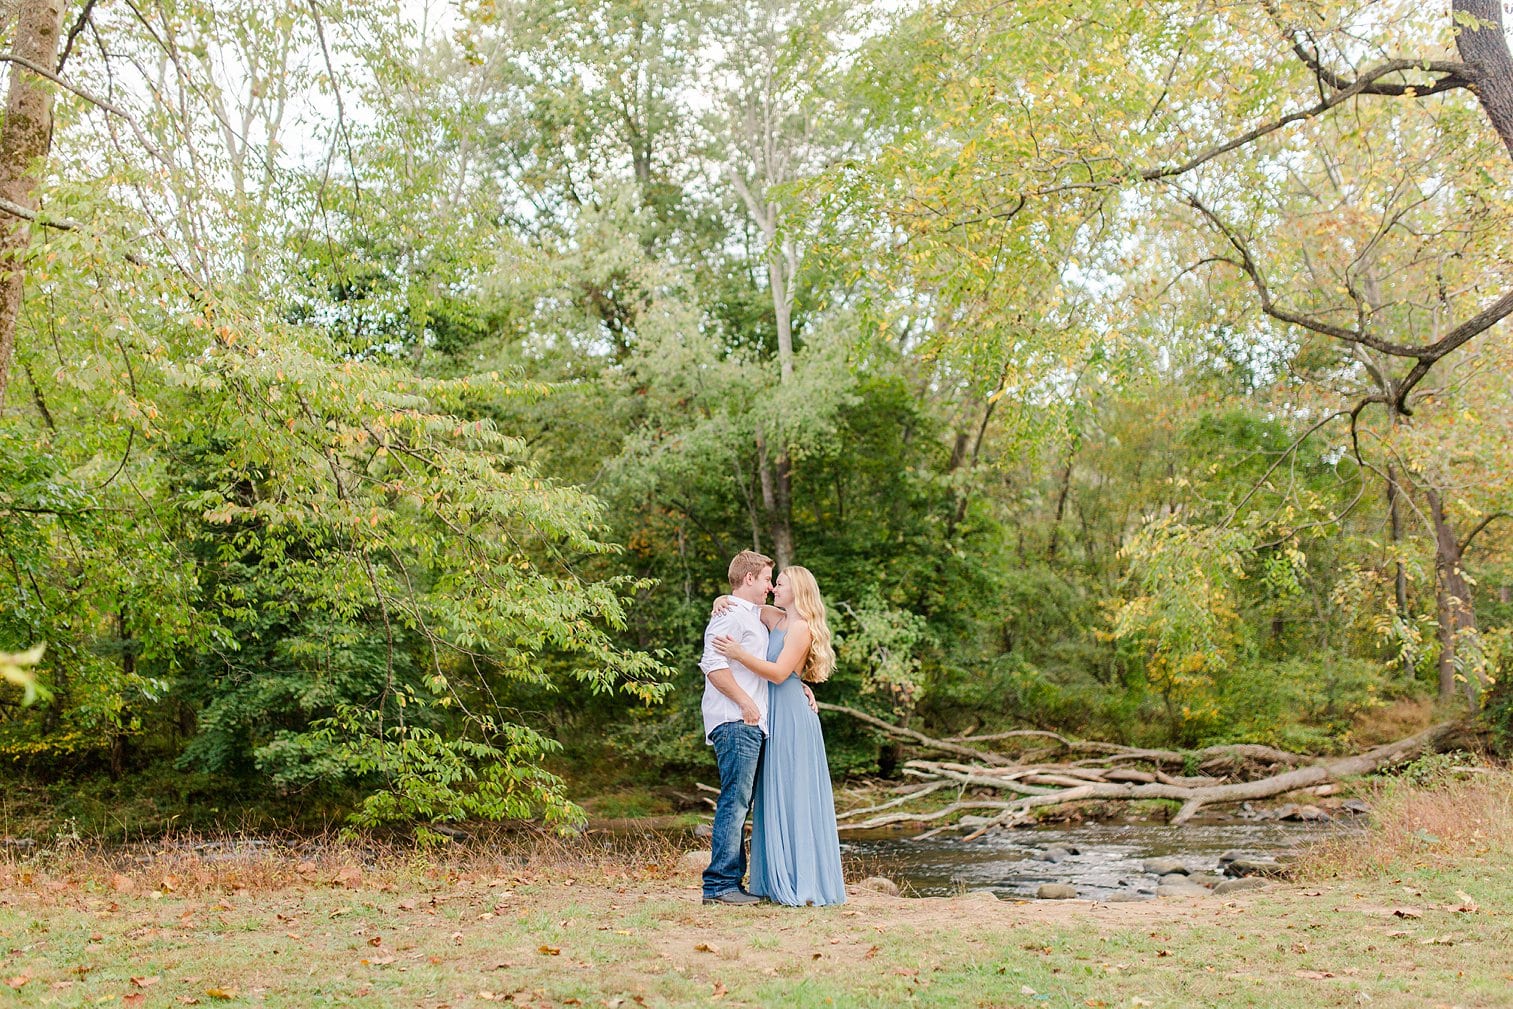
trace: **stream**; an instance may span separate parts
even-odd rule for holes
[[[984,889],[1006,898],[1033,898],[1042,883],[1064,883],[1077,887],[1079,896],[1090,899],[1154,897],[1157,879],[1141,865],[1146,859],[1173,856],[1194,872],[1218,873],[1220,855],[1229,851],[1253,859],[1283,858],[1328,837],[1359,829],[1351,820],[1327,822],[1191,822],[1181,826],[1147,823],[1091,823],[1047,826],[1000,832],[966,843],[945,835],[918,841],[895,833],[847,836],[841,846],[851,864],[861,863],[870,874],[888,876],[909,896],[945,896]],[[1076,851],[1053,862],[1044,857],[1054,846]]]

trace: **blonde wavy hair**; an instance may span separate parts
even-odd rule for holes
[[[828,679],[835,665],[835,655],[832,644],[832,634],[828,626],[825,606],[813,574],[805,567],[791,566],[784,569],[783,574],[789,576],[794,595],[794,608],[798,616],[808,624],[811,635],[811,642],[805,666],[800,674],[802,679],[811,683],[820,683]]]

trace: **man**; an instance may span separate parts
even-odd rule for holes
[[[728,575],[733,603],[728,609],[711,619],[706,629],[700,666],[706,677],[702,708],[706,740],[714,749],[721,781],[711,837],[711,862],[703,877],[704,904],[755,904],[760,899],[744,891],[741,886],[748,865],[743,836],[767,729],[768,682],[740,663],[721,655],[713,646],[715,638],[724,633],[736,638],[748,653],[765,657],[768,645],[768,632],[761,620],[761,608],[770,592],[773,560],[749,549],[738,554],[730,563]]]

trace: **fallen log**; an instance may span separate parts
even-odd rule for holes
[[[818,702],[819,710],[844,714],[877,729],[892,738],[912,742],[927,749],[969,757],[997,767],[1014,763],[1005,755],[966,744],[1008,740],[1041,739],[1051,741],[1066,752],[1099,754],[1093,759],[1076,763],[1097,763],[1115,760],[1142,761],[1158,765],[1188,766],[1189,761],[1201,769],[1247,763],[1296,767],[1310,764],[1315,758],[1259,744],[1224,744],[1188,751],[1134,747],[1093,740],[1078,740],[1047,730],[1019,730],[975,736],[934,738],[913,729],[895,725],[873,715],[847,706]]]
[[[964,793],[956,802],[932,812],[892,812],[851,823],[854,818],[897,808],[936,789],[924,787],[888,802],[838,815],[840,830],[857,830],[904,822],[932,822],[968,809],[998,810],[994,816],[965,818],[959,826],[976,828],[965,839],[972,839],[993,828],[1022,821],[1035,809],[1091,801],[1161,799],[1180,801],[1181,806],[1170,822],[1183,824],[1204,807],[1270,798],[1376,771],[1439,747],[1462,727],[1459,721],[1441,723],[1410,737],[1378,746],[1359,755],[1322,759],[1251,744],[1210,747],[1190,752],[1144,749],[1072,739],[1040,730],[972,737],[972,742],[1029,736],[1054,738],[1067,752],[1100,752],[1103,757],[1060,764],[1040,762],[1015,766],[1007,757],[951,740],[934,739],[915,730],[892,726],[877,717],[842,706],[822,704],[822,709],[844,713],[922,747],[979,759],[977,764],[912,759],[904,765],[904,773],[927,784],[954,785]],[[1247,780],[1166,774],[1162,764],[1206,769],[1265,766],[1275,772]],[[964,796],[968,788],[1014,793],[1017,797],[1009,801],[972,801]],[[1154,766],[1150,771],[1118,766],[1138,760]]]
[[[934,739],[914,730],[894,725],[872,715],[848,707],[818,702],[819,710],[844,713],[886,733],[896,738],[909,740],[937,750],[974,758],[988,764],[1004,765],[1010,763],[1009,759],[998,754],[941,740]]]

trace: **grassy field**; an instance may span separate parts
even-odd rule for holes
[[[1233,896],[1103,905],[1084,902],[1004,902],[983,894],[913,900],[857,889],[844,907],[817,909],[703,907],[694,875],[673,851],[650,840],[635,850],[600,851],[544,840],[510,850],[386,855],[365,867],[332,847],[313,860],[270,849],[222,859],[171,851],[126,863],[66,850],[13,861],[0,869],[1,1001],[22,1006],[126,1005],[395,1006],[732,1006],[1151,1007],[1240,1006],[1311,1009],[1323,1006],[1513,1006],[1513,846],[1513,776],[1500,772],[1383,798],[1373,835],[1317,853],[1300,881]]]

